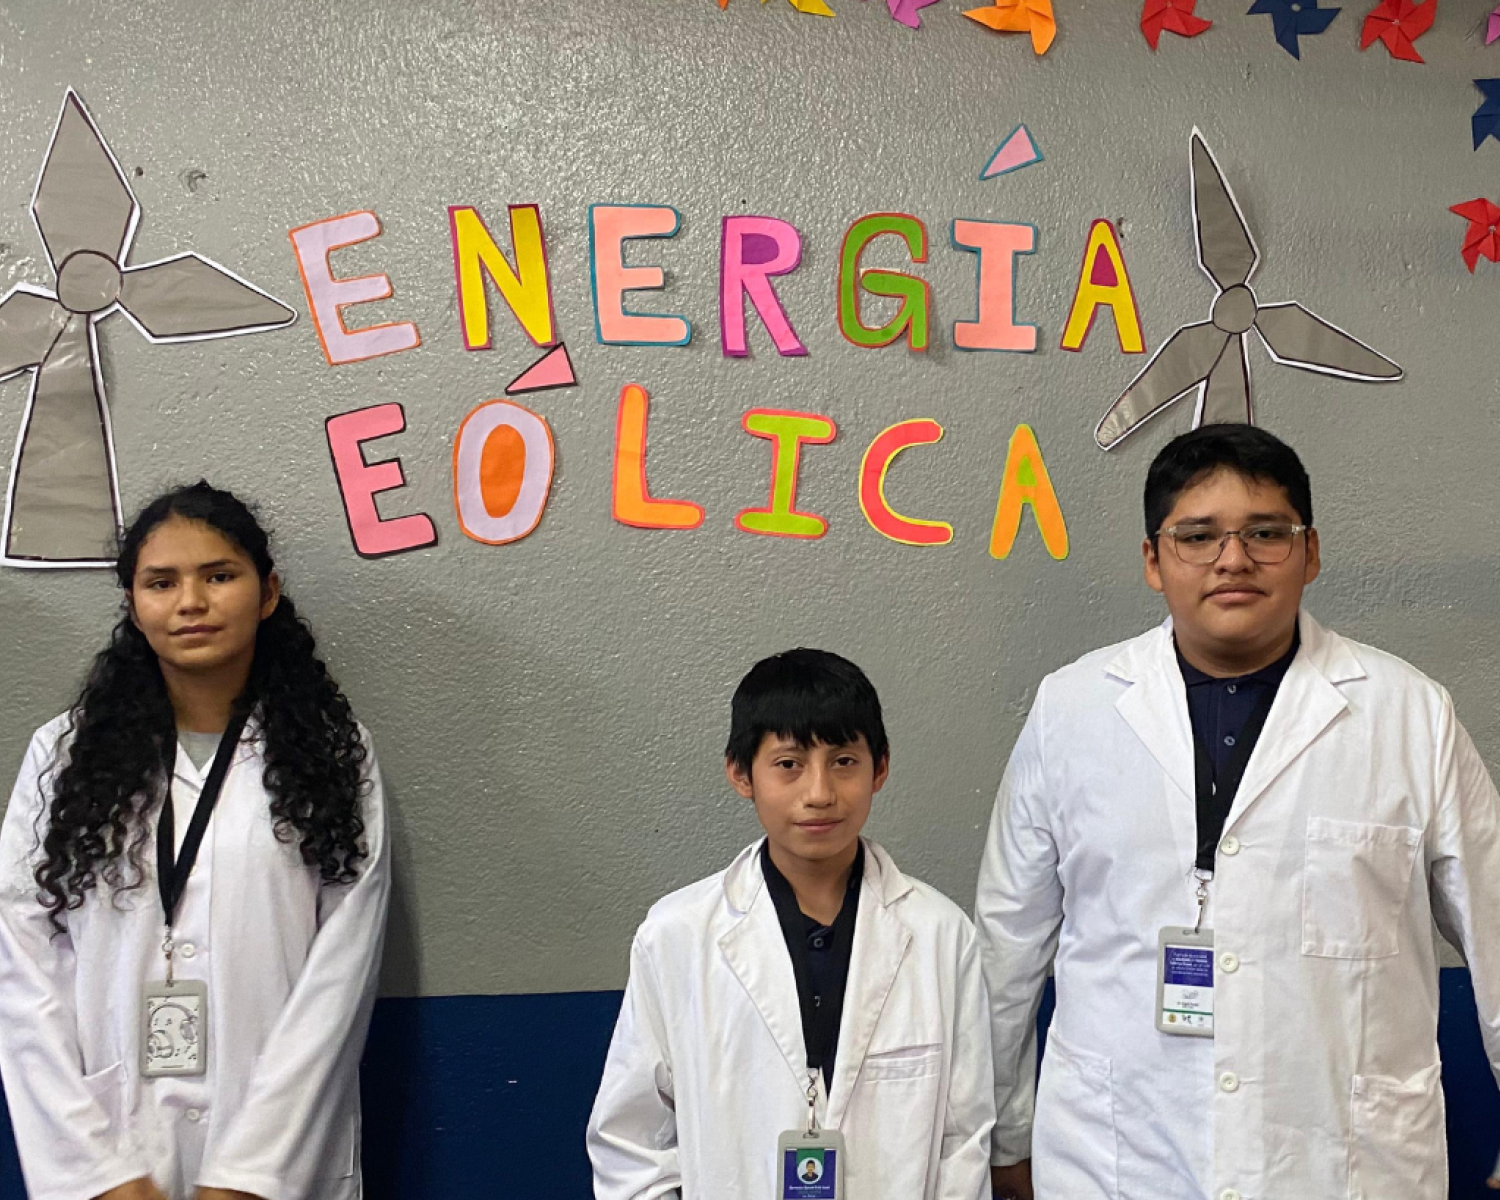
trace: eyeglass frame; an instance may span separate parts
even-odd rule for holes
[[[1223,531],[1219,541],[1218,552],[1213,558],[1204,562],[1190,562],[1182,556],[1177,540],[1177,531],[1184,529],[1198,529],[1206,533],[1208,527],[1176,525],[1159,529],[1154,538],[1158,540],[1164,535],[1172,542],[1174,556],[1186,566],[1214,566],[1221,559],[1231,537],[1237,538],[1247,558],[1259,565],[1279,565],[1291,559],[1291,545],[1284,559],[1264,561],[1255,558],[1243,535],[1246,529],[1263,528],[1267,526],[1280,527],[1282,522],[1257,522],[1241,529]],[[1297,535],[1309,533],[1313,527],[1307,524],[1289,523],[1284,526],[1290,530],[1293,546]]]

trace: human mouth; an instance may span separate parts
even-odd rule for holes
[[[1208,600],[1228,604],[1245,603],[1266,595],[1262,590],[1248,585],[1226,585],[1216,589],[1209,594]]]
[[[798,829],[806,833],[814,835],[827,833],[837,827],[841,822],[837,820],[832,819],[821,821],[800,822],[796,823]]]
[[[221,627],[209,625],[193,625],[182,627],[171,632],[173,637],[205,636],[219,632]]]

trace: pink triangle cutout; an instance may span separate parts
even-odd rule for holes
[[[998,148],[980,176],[984,180],[1042,161],[1043,157],[1026,127],[1021,124]]]
[[[533,391],[574,386],[577,382],[565,344],[561,343],[523,372],[505,388],[505,394],[512,395]]]

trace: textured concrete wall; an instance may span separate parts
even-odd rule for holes
[[[1309,601],[1325,621],[1404,655],[1448,683],[1482,751],[1500,764],[1494,487],[1500,400],[1492,354],[1500,308],[1500,267],[1467,274],[1458,253],[1463,224],[1446,207],[1497,190],[1500,145],[1470,150],[1471,78],[1498,73],[1475,28],[1484,4],[1445,5],[1418,67],[1357,50],[1359,12],[1351,7],[1294,62],[1239,5],[1208,4],[1212,33],[1150,51],[1136,30],[1137,4],[1057,0],[1062,34],[1045,60],[962,19],[957,0],[927,9],[919,35],[890,22],[879,1],[836,0],[833,22],[743,0],[631,0],[608,4],[372,0],[352,7],[249,0],[233,5],[9,0],[0,10],[0,286],[51,282],[26,206],[66,85],[77,86],[128,172],[143,207],[136,261],[192,248],[231,266],[304,313],[290,331],[198,345],[150,346],[117,317],[101,331],[126,507],[200,474],[257,498],[278,532],[288,583],[377,742],[394,798],[400,884],[386,987],[393,993],[518,992],[614,987],[623,982],[629,934],[652,898],[719,866],[757,831],[752,812],[724,786],[718,761],[733,683],[756,656],[797,643],[824,645],[855,657],[883,690],[895,746],[894,773],[870,826],[908,868],[968,902],[993,789],[1040,676],[1095,645],[1132,635],[1161,613],[1139,578],[1139,488],[1150,454],[1190,416],[1177,410],[1107,457],[1091,443],[1092,426],[1143,361],[1119,354],[1106,316],[1080,355],[1056,350],[1090,220],[1118,224],[1152,348],[1181,322],[1204,318],[1213,293],[1192,262],[1186,162],[1189,129],[1202,125],[1247,209],[1265,255],[1257,282],[1264,300],[1300,299],[1404,364],[1406,383],[1354,385],[1251,360],[1261,420],[1302,450],[1314,479],[1327,566]],[[449,499],[451,442],[460,419],[536,357],[503,312],[489,353],[465,353],[458,326],[444,206],[471,202],[501,227],[507,202],[542,206],[559,320],[583,386],[532,397],[557,436],[558,478],[541,527],[524,543],[486,548],[459,533]],[[117,601],[103,573],[0,573],[0,767],[14,769],[31,729],[66,705]],[[838,244],[850,221],[873,210],[910,211],[928,223],[937,322],[931,352],[856,350],[836,330]],[[638,306],[690,316],[695,339],[681,350],[594,345],[585,210],[593,202],[667,203],[683,213],[681,234],[637,254],[667,267],[668,291]],[[309,322],[286,230],[361,207],[380,214],[385,235],[336,259],[340,273],[390,272],[396,299],[351,312],[351,323],[415,319],[426,344],[407,354],[331,369]],[[429,511],[443,538],[433,549],[371,562],[352,553],[322,433],[328,415],[389,400],[405,404],[409,430],[370,449],[403,457],[411,488],[382,502],[387,512]],[[804,262],[778,289],[811,355],[782,361],[752,322],[752,359],[726,362],[717,341],[718,221],[737,211],[780,215],[803,231]],[[947,245],[953,217],[1034,222],[1040,248],[1019,267],[1018,315],[1042,326],[1036,355],[956,353],[948,330],[974,312],[974,258]],[[832,525],[817,544],[756,537],[733,528],[734,512],[765,501],[769,448],[738,428],[745,409],[768,404],[830,414],[840,439],[804,454],[800,500]],[[639,532],[611,522],[609,488],[616,396],[627,380],[652,392],[652,489],[705,504],[707,524],[690,533]],[[1021,420],[1036,427],[1071,527],[1072,557],[1052,562],[1029,522],[1009,562],[985,553],[1007,437]],[[890,422],[920,415],[944,421],[947,440],[904,456],[890,476],[897,505],[956,524],[954,544],[924,551],[883,540],[861,518],[854,484],[864,446]],[[1047,162],[993,183],[975,178],[997,141],[1020,120],[1040,139]],[[26,393],[21,380],[0,385],[0,446],[13,443]]]

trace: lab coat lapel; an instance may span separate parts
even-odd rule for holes
[[[1226,825],[1226,831],[1233,828],[1279,776],[1347,709],[1349,703],[1335,684],[1365,677],[1363,669],[1346,642],[1303,613],[1299,618],[1303,645],[1286,673],[1246,769]]]
[[[725,874],[725,897],[732,910],[743,911],[743,915],[718,941],[727,962],[756,1007],[794,1076],[805,1085],[807,1074],[807,1055],[803,1036],[796,979],[772,899],[761,872],[758,843],[741,854]]]
[[[911,888],[882,849],[866,841],[866,872],[862,881],[852,952],[844,999],[832,1089],[829,1097],[826,1125],[839,1129],[876,1027],[913,935],[896,913],[893,903]]]
[[[1167,796],[1168,814],[1183,873],[1191,872],[1197,847],[1195,762],[1185,690],[1168,623],[1130,642],[1106,669],[1107,673],[1130,684],[1115,704],[1118,712],[1146,747],[1180,797]]]

